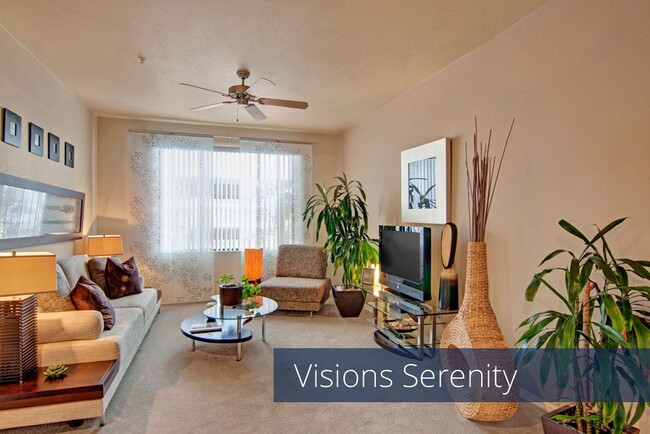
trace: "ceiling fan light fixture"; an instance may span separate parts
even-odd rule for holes
[[[252,86],[245,85],[245,80],[250,77],[250,72],[246,69],[241,69],[237,71],[237,76],[242,80],[241,84],[231,86],[226,93],[186,83],[179,83],[182,85],[212,92],[232,99],[232,101],[224,101],[201,106],[190,109],[192,111],[196,111],[210,109],[224,104],[237,103],[237,106],[243,105],[246,110],[255,120],[260,121],[267,118],[264,114],[254,103],[270,105],[289,108],[305,109],[309,106],[306,102],[265,98],[257,98],[261,95],[273,89],[276,85],[272,81],[262,77],[255,82]]]

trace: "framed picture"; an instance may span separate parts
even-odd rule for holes
[[[361,281],[362,287],[373,287],[374,283],[375,269],[371,268],[363,268],[362,273],[362,279]]]
[[[74,168],[74,146],[67,142],[65,142],[65,156],[64,161],[65,165],[69,167]]]
[[[38,126],[32,123],[29,123],[29,134],[30,132],[29,151],[36,155],[43,156],[44,140],[44,130]]]
[[[21,147],[21,133],[22,119],[20,116],[6,108],[4,108],[3,113],[3,141],[6,143],[16,147]]]
[[[401,209],[402,221],[407,222],[427,224],[438,224],[442,225],[449,221],[449,213],[448,198],[450,194],[450,184],[449,180],[450,168],[450,159],[448,158],[450,149],[450,139],[444,138],[413,148],[401,152]]]
[[[48,133],[48,159],[53,161],[60,162],[60,138],[55,135],[51,133]]]

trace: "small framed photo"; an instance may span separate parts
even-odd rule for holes
[[[374,283],[375,269],[371,268],[364,268],[362,271],[362,287],[373,287]]]
[[[3,113],[4,124],[3,131],[3,141],[8,144],[17,147],[21,147],[21,135],[22,119],[20,116],[6,108],[4,108]]]
[[[43,156],[44,140],[44,130],[38,126],[32,123],[29,123],[29,130],[30,134],[29,149],[30,152],[36,155]]]
[[[60,141],[59,137],[51,133],[48,133],[48,159],[56,162],[60,162]]]
[[[450,182],[449,178],[450,172],[450,139],[443,138],[438,140],[413,148],[401,152],[401,214],[403,222],[444,225],[450,218],[450,208],[447,200],[450,195]]]
[[[65,157],[64,159],[65,165],[71,168],[74,168],[74,147],[71,143],[65,142]]]

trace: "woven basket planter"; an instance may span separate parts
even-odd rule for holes
[[[487,267],[486,246],[485,242],[470,242],[468,246],[466,282],[464,299],[457,315],[444,330],[441,341],[441,348],[449,349],[458,348],[485,348],[490,349],[507,348],[506,343],[489,300],[489,291]],[[518,402],[457,402],[456,406],[459,412],[466,418],[480,421],[502,421],[511,418],[515,413],[518,407]],[[482,399],[489,398],[486,394]]]

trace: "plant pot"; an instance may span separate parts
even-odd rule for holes
[[[542,414],[541,420],[544,434],[576,434],[581,432],[571,425],[563,424],[552,419],[552,417],[558,414],[573,414],[575,411],[575,405],[570,404],[561,407],[543,415]],[[639,429],[635,427],[630,427],[622,432],[626,434],[636,434],[641,433]],[[597,431],[593,430],[594,434],[604,433],[602,431]]]
[[[220,300],[222,305],[227,306],[239,305],[243,301],[241,300],[242,294],[242,286],[240,285],[232,286],[220,285],[219,289],[220,291]]]
[[[336,286],[332,286],[332,293],[338,310],[340,315],[345,318],[350,317],[358,317],[363,309],[365,302],[365,292],[358,288],[354,288],[339,290]]]

